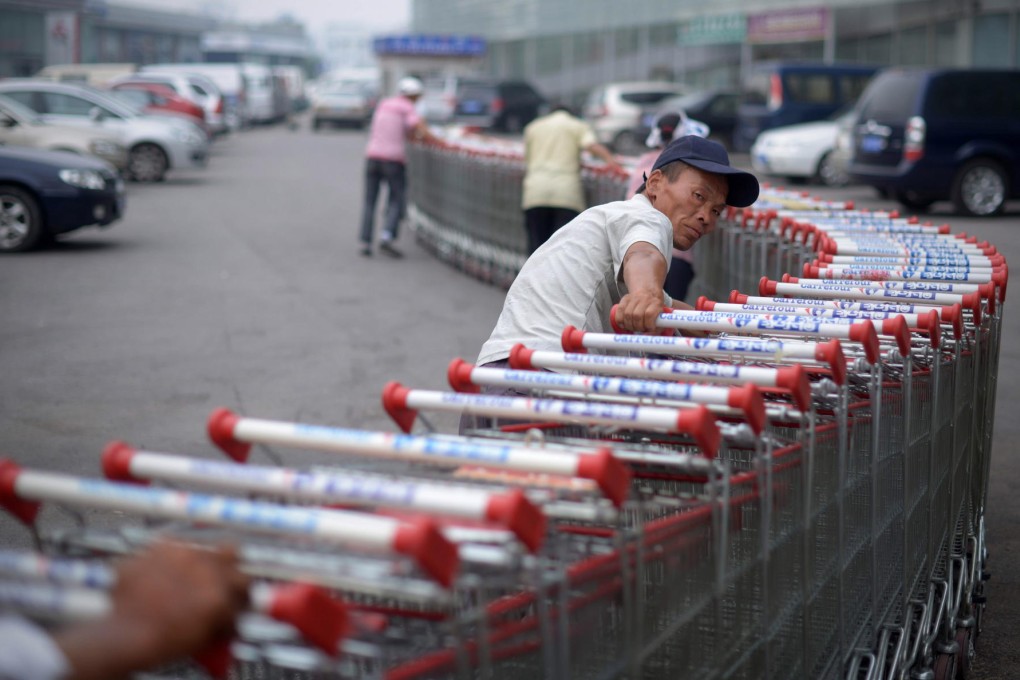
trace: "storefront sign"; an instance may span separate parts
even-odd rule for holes
[[[823,39],[826,35],[829,24],[829,8],[809,8],[807,9],[795,9],[771,12],[749,16],[747,26],[747,42],[754,43],[798,42]]]
[[[698,17],[678,27],[677,43],[681,46],[742,43],[747,33],[747,21],[745,15],[739,13],[722,15]]]
[[[459,36],[453,35],[445,36],[412,34],[380,37],[374,40],[374,52],[379,55],[453,56],[483,56],[486,51],[486,43],[484,38],[472,36]]]
[[[78,62],[79,26],[76,12],[54,11],[46,13],[45,22],[45,64],[69,64]]]

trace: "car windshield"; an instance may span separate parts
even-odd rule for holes
[[[117,115],[125,117],[137,117],[142,113],[139,108],[112,96],[112,93],[103,91],[87,85],[75,85],[76,89],[83,91],[83,95],[76,92],[71,92],[72,96],[80,96],[91,100],[96,104],[107,108]]]
[[[322,94],[327,95],[366,96],[368,93],[368,87],[364,84],[352,82],[342,82],[328,85],[322,90]]]
[[[26,123],[40,124],[43,123],[42,117],[34,111],[24,106],[18,102],[7,97],[0,95],[0,110],[21,122]]]

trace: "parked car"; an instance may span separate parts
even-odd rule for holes
[[[506,132],[520,132],[527,124],[546,111],[547,105],[545,97],[526,81],[514,80],[497,81],[491,80],[465,80],[459,81],[453,113],[453,122]]]
[[[0,252],[20,252],[38,247],[58,235],[91,225],[106,226],[120,218],[125,208],[124,185],[113,166],[98,159],[66,152],[5,146],[0,148]]]
[[[911,69],[897,68],[882,72],[861,96],[852,128],[852,158],[849,171],[853,179],[892,195],[908,209],[922,210],[939,200],[950,200],[958,212],[982,217],[1002,213],[1007,199],[1020,197],[1020,70]]]
[[[685,112],[689,118],[702,122],[709,126],[709,138],[720,143],[728,149],[733,147],[732,138],[740,96],[737,91],[717,90],[702,90],[665,99],[642,114],[640,124],[633,129],[633,143],[639,143],[644,150],[644,142],[658,118],[665,113]]]
[[[96,87],[103,87],[114,79],[132,74],[138,69],[134,63],[126,62],[124,63],[96,63],[74,64],[58,64],[46,66],[35,74],[34,78],[65,82],[87,84]]]
[[[290,110],[293,112],[301,112],[307,109],[309,105],[305,92],[306,88],[305,72],[301,67],[292,65],[281,65],[273,67],[274,74],[282,77],[285,83],[287,93],[290,103]]]
[[[199,105],[179,95],[167,86],[157,82],[127,81],[110,86],[110,91],[123,95],[135,105],[141,107],[145,113],[165,113],[185,115],[193,119],[196,124],[208,130],[205,110]]]
[[[120,172],[126,170],[128,159],[127,149],[116,136],[100,134],[74,126],[61,125],[45,123],[40,116],[33,111],[8,98],[0,96],[0,145],[9,146],[21,146],[56,151],[62,151],[94,156],[111,164]]]
[[[353,82],[341,82],[328,84],[317,89],[312,99],[311,112],[311,128],[318,131],[324,124],[352,126],[361,129],[370,121],[376,101],[372,90],[363,83]]]
[[[638,125],[645,110],[656,106],[668,98],[686,94],[686,88],[678,83],[654,82],[628,82],[612,83],[597,87],[590,92],[582,111],[583,117],[591,123],[599,142],[620,153],[639,153],[645,150],[643,138],[637,140],[632,129]]]
[[[452,121],[456,104],[456,90],[459,77],[453,76],[430,77],[423,80],[423,93],[417,104],[417,108],[421,116],[430,123],[446,124]]]
[[[245,63],[241,65],[243,75],[245,79],[245,90],[246,94],[245,107],[248,122],[252,124],[265,124],[274,122],[279,114],[275,106],[274,83],[270,67],[261,64]]]
[[[158,83],[170,88],[178,95],[202,108],[205,113],[205,122],[212,134],[221,134],[227,131],[224,115],[225,105],[223,97],[215,83],[205,76],[191,73],[155,72],[143,72],[111,80],[109,85],[114,86],[126,83]]]
[[[782,177],[794,182],[812,181],[831,186],[845,186],[849,180],[845,161],[841,161],[835,152],[840,130],[846,128],[855,114],[851,108],[845,108],[823,121],[815,121],[770,129],[759,134],[750,152],[752,167],[756,172]]]
[[[246,85],[242,65],[234,63],[161,63],[142,66],[139,70],[141,74],[158,73],[193,73],[204,76],[213,82],[219,90],[224,102],[223,118],[228,130],[234,131],[247,125],[249,121],[246,109]]]
[[[78,126],[118,135],[128,149],[127,177],[140,181],[162,181],[169,169],[190,166],[202,166],[206,163],[209,142],[202,130],[193,124],[181,119],[142,115],[139,110],[112,98],[106,93],[87,86],[27,79],[9,79],[0,82],[0,94],[15,100],[41,115],[44,121]]]
[[[873,66],[853,64],[836,64],[789,62],[763,62],[754,66],[743,86],[734,135],[734,146],[737,151],[748,151],[760,133],[773,128],[824,119],[856,100],[878,69]]]

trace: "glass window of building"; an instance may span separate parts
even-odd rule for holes
[[[991,14],[975,17],[974,22],[974,29],[972,62],[975,67],[1007,67],[1012,65],[1009,47],[1010,41],[1010,18],[1007,13]]]
[[[952,66],[956,64],[956,56],[958,47],[957,42],[957,23],[953,21],[946,21],[936,25],[935,32],[934,54],[933,61],[936,66]]]
[[[671,23],[664,23],[651,26],[649,30],[649,43],[653,46],[674,45],[677,43],[678,29],[678,25]]]
[[[881,64],[889,64],[893,62],[892,57],[892,34],[882,34],[868,37],[864,43],[864,49],[863,60],[866,63]]]
[[[928,63],[927,52],[927,27],[922,26],[904,30],[899,37],[899,57],[897,63],[904,65],[924,65]]]
[[[556,73],[563,67],[563,49],[562,42],[558,37],[548,36],[536,39],[536,72],[543,75]]]
[[[640,38],[638,28],[623,28],[615,31],[615,52],[617,56],[623,56],[632,54],[638,51]]]
[[[785,85],[784,89],[790,101],[802,103],[829,104],[835,101],[834,84],[834,79],[826,74],[806,74],[790,73],[785,76]]]

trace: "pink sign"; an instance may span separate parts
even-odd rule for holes
[[[825,37],[829,22],[829,8],[821,8],[795,9],[764,13],[748,16],[746,41],[753,43],[791,42],[821,39]]]

